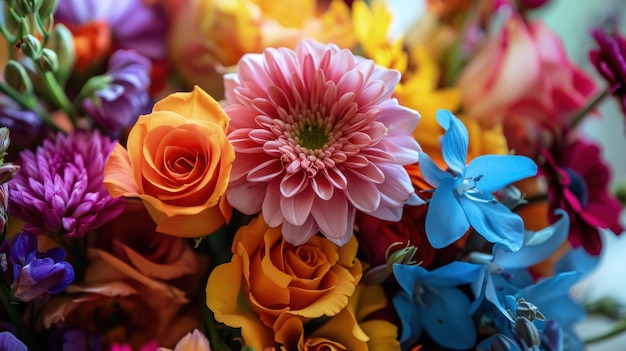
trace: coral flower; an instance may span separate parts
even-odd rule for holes
[[[268,48],[261,54],[248,54],[238,63],[237,72],[225,76],[226,99],[228,103],[225,109],[232,119],[228,136],[236,152],[227,198],[233,207],[246,214],[261,212],[271,227],[282,225],[282,232],[288,242],[297,245],[302,244],[319,231],[338,245],[344,245],[351,236],[356,209],[385,220],[400,220],[405,202],[417,203],[411,181],[403,165],[417,163],[419,147],[412,134],[419,120],[418,112],[399,105],[391,96],[400,78],[399,72],[380,67],[332,44],[324,45],[312,40],[303,40],[295,50]]]

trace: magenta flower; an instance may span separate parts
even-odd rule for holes
[[[542,155],[546,160],[543,171],[550,181],[548,191],[550,202],[549,214],[553,214],[551,220],[556,221],[555,209],[560,208],[568,212],[570,219],[570,232],[568,238],[571,245],[575,248],[581,246],[591,255],[600,255],[602,244],[598,228],[607,228],[617,235],[621,234],[623,229],[620,223],[620,213],[622,209],[621,203],[611,195],[608,186],[610,178],[610,171],[600,158],[600,150],[598,146],[579,140],[567,146],[565,150],[549,153],[544,151]]]
[[[121,213],[124,208],[124,198],[112,198],[102,183],[104,163],[115,145],[113,141],[97,132],[74,131],[66,137],[60,133],[53,139],[46,139],[36,151],[24,150],[16,161],[21,167],[14,179],[8,183],[11,195],[9,199],[9,213],[25,222],[23,230],[42,235],[63,235],[67,238],[84,236],[88,230],[100,226]]]
[[[596,29],[591,32],[592,36],[598,45],[597,49],[590,51],[589,55],[592,63],[598,72],[609,85],[609,92],[618,99],[623,112],[626,113],[626,38],[619,33],[617,26],[611,29],[611,33],[603,29]]]
[[[302,244],[319,231],[333,242],[343,245],[352,235],[356,209],[384,220],[399,221],[402,215],[402,208],[407,202],[418,203],[408,174],[402,165],[417,163],[419,147],[412,134],[419,120],[418,112],[401,106],[391,96],[400,78],[399,72],[376,66],[373,61],[354,56],[349,50],[341,50],[333,44],[326,45],[305,39],[294,50],[269,48],[262,54],[246,54],[237,65],[237,72],[225,76],[226,104],[225,110],[231,118],[228,137],[236,151],[227,198],[234,208],[246,214],[261,213],[271,227],[281,225],[285,239],[295,245]]]

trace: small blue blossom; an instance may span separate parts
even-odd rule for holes
[[[466,294],[459,290],[458,286],[469,284],[477,279],[482,266],[460,261],[455,261],[445,266],[429,271],[417,265],[407,265],[393,264],[394,275],[402,290],[395,295],[393,299],[394,306],[401,320],[402,332],[400,339],[402,343],[419,338],[424,329],[434,341],[443,346],[452,349],[470,349],[476,344],[477,333],[475,325],[469,312],[470,300]],[[450,335],[456,336],[451,339]]]
[[[41,296],[45,293],[49,293],[54,294],[62,292],[74,279],[74,272],[73,268],[69,263],[64,261],[66,253],[61,247],[53,248],[43,253],[38,251],[37,246],[37,239],[35,234],[24,232],[18,236],[12,248],[13,272],[14,276],[13,291],[14,296],[23,301],[29,302]]]
[[[446,247],[460,238],[471,227],[488,241],[505,245],[511,251],[517,251],[523,244],[523,219],[502,204],[491,194],[516,181],[535,175],[537,171],[537,166],[532,159],[524,156],[504,155],[483,155],[475,158],[466,165],[469,138],[467,130],[463,123],[448,111],[439,109],[436,116],[438,122],[446,131],[442,138],[442,154],[448,166],[448,171],[441,170],[426,153],[420,152],[420,169],[424,178],[431,186],[435,187],[426,218],[426,235],[434,248]]]

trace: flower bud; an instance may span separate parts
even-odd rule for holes
[[[57,72],[59,66],[57,54],[52,50],[48,48],[43,48],[41,56],[42,64],[42,69],[45,71]]]
[[[10,134],[9,128],[5,127],[1,127],[0,130],[0,157],[4,157],[4,156],[7,151],[10,144],[9,132]]]
[[[56,53],[58,59],[57,61],[59,66],[56,72],[56,75],[60,83],[65,83],[71,74],[73,70],[76,59],[73,34],[71,32],[65,25],[58,23],[60,24],[56,24],[50,35],[47,46]]]
[[[5,82],[12,88],[21,93],[27,94],[29,95],[33,93],[33,88],[31,80],[26,70],[20,62],[13,60],[9,60],[5,65],[3,74]]]
[[[515,327],[515,333],[518,339],[524,341],[528,347],[536,346],[540,345],[539,333],[535,325],[529,319],[522,317],[516,318]]]
[[[21,42],[20,47],[23,53],[28,57],[34,60],[36,60],[40,58],[42,50],[41,42],[35,37],[33,35],[27,34],[22,38]]]
[[[41,5],[42,0],[16,0],[14,4],[14,9],[20,16],[25,17],[38,11]]]
[[[38,11],[40,18],[43,20],[47,19],[51,14],[53,14],[58,4],[59,0],[42,0]]]
[[[20,168],[21,167],[12,163],[7,163],[0,166],[0,184],[3,184],[7,182],[12,179],[19,170]]]

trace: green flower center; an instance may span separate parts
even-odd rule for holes
[[[321,126],[317,125],[308,125],[296,132],[296,136],[300,145],[311,150],[321,149],[327,144],[328,140],[328,135],[325,128]]]

